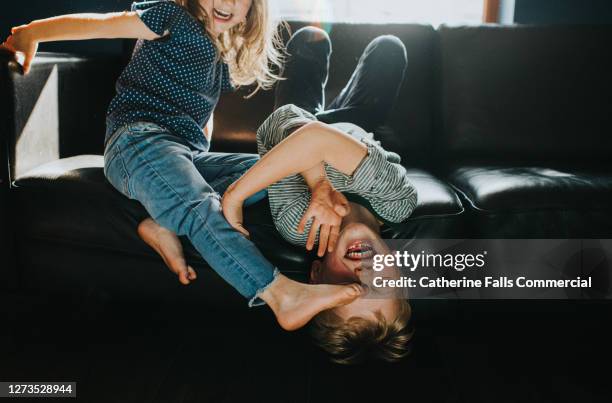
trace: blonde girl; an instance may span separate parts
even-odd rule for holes
[[[134,3],[130,12],[102,14],[77,14],[54,17],[14,28],[2,47],[14,53],[26,73],[30,70],[39,42],[104,38],[138,38],[131,60],[117,81],[117,93],[108,108],[104,158],[106,178],[118,191],[142,204],[157,224],[142,227],[141,235],[151,235],[149,242],[163,248],[164,231],[187,237],[210,266],[249,301],[249,306],[267,304],[273,311],[282,327],[289,330],[301,327],[320,311],[352,301],[363,292],[358,285],[306,285],[291,280],[281,274],[257,249],[250,241],[230,226],[221,213],[220,194],[258,160],[253,155],[209,153],[211,131],[206,128],[221,93],[242,85],[254,85],[258,89],[269,89],[277,78],[270,68],[280,63],[275,27],[269,21],[267,0],[167,0]],[[184,284],[195,279],[196,273],[184,263],[173,266]],[[262,197],[256,194],[251,202]]]

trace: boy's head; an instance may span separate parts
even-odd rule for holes
[[[311,323],[311,332],[316,343],[331,356],[332,361],[341,364],[355,364],[370,358],[391,362],[397,361],[409,354],[409,343],[413,334],[409,326],[411,311],[408,301],[404,299],[398,299],[394,301],[396,306],[394,315],[387,316],[381,311],[373,311],[373,318],[368,318],[360,315],[344,318],[333,309],[318,314]]]
[[[312,333],[317,344],[330,354],[335,362],[348,364],[358,362],[369,356],[387,361],[396,361],[408,354],[408,345],[412,335],[409,325],[411,310],[407,300],[396,295],[396,290],[386,288],[378,289],[372,286],[374,277],[379,276],[385,279],[395,279],[399,277],[396,267],[386,267],[377,273],[372,270],[372,259],[375,254],[387,254],[391,252],[378,233],[368,226],[358,222],[343,226],[334,251],[326,254],[322,260],[315,260],[312,265],[310,279],[312,283],[341,284],[359,282],[367,287],[367,293],[346,305],[322,312],[312,320]]]

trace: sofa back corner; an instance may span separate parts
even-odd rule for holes
[[[449,157],[458,162],[469,161],[477,158],[499,163],[518,161],[549,161],[606,164],[612,154],[612,103],[609,98],[612,93],[612,59],[609,54],[612,41],[612,26],[497,26],[485,25],[472,27],[441,27],[439,31],[440,53],[440,142]]]

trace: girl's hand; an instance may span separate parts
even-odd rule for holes
[[[29,33],[28,25],[23,25],[21,26],[12,28],[11,32],[12,34],[7,38],[5,42],[0,45],[0,48],[8,51],[13,54],[17,62],[22,65],[24,74],[27,74],[30,70],[31,64],[36,54],[38,47],[38,43]]]
[[[228,187],[222,199],[222,211],[225,218],[231,226],[246,237],[248,238],[250,235],[243,224],[243,201],[235,197],[233,190],[236,184],[234,183]]]
[[[321,179],[313,186],[310,204],[298,226],[297,231],[303,233],[308,222],[313,218],[313,223],[311,227],[306,246],[307,250],[312,250],[314,246],[317,233],[320,227],[319,241],[319,245],[317,253],[320,257],[324,255],[326,250],[331,253],[334,249],[339,237],[340,227],[343,217],[347,215],[350,211],[350,206],[345,196],[340,192],[335,189],[327,179]]]

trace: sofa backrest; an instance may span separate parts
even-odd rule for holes
[[[477,162],[497,164],[534,163],[553,163],[561,165],[590,165],[609,168],[612,151],[612,61],[610,55],[612,40],[612,26],[511,26],[439,27],[441,105],[440,148],[444,150],[447,160],[456,165]]]
[[[434,72],[432,68],[434,63],[436,38],[434,29],[428,25],[398,24],[383,25],[369,24],[319,24],[320,27],[327,30],[331,38],[333,50],[330,65],[330,75],[326,89],[326,100],[329,105],[347,83],[356,65],[361,54],[369,42],[377,36],[386,34],[397,35],[407,47],[408,65],[405,81],[401,89],[397,104],[390,115],[389,124],[391,131],[385,130],[378,133],[383,145],[399,153],[407,164],[414,166],[425,166],[431,162],[430,154],[433,142],[433,134]],[[272,92],[264,92],[248,100],[243,99],[245,92],[224,96],[215,114],[215,124],[213,146],[215,150],[230,151],[246,148],[255,153],[255,130],[272,111],[274,98]],[[308,24],[302,23],[291,23],[292,32]]]
[[[496,164],[544,164],[549,162],[597,166],[612,169],[609,157],[612,153],[612,62],[609,53],[612,40],[612,26],[509,26],[441,27],[437,30],[425,25],[321,24],[331,35],[333,49],[327,93],[328,104],[346,84],[366,44],[378,35],[391,34],[398,36],[406,45],[408,56],[406,79],[389,123],[391,129],[376,133],[384,146],[399,153],[407,166],[422,167],[440,173],[455,165],[482,162]],[[114,83],[126,61],[124,57],[106,57],[96,58],[54,54],[42,54],[37,58],[30,75],[23,77],[14,63],[7,62],[8,57],[0,55],[0,99],[6,118],[2,122],[4,156],[10,154],[11,179],[37,165],[56,158],[86,153],[101,153],[104,134],[104,115],[114,92]],[[255,152],[255,130],[273,110],[273,91],[261,92],[249,100],[243,98],[249,91],[244,91],[223,96],[216,111],[212,150]],[[291,23],[293,32],[307,24]],[[7,176],[3,160],[2,177]]]

